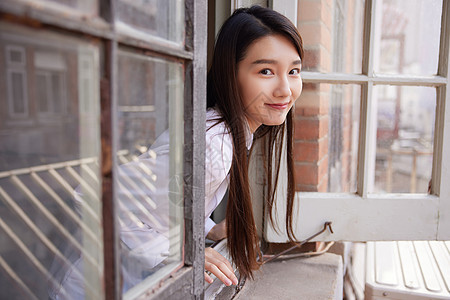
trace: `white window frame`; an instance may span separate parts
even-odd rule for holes
[[[317,241],[332,241],[419,240],[450,240],[450,108],[447,104],[450,98],[449,70],[450,66],[450,1],[443,0],[438,72],[436,76],[374,75],[374,50],[371,46],[375,38],[375,17],[381,6],[376,0],[366,0],[363,48],[363,67],[362,74],[321,73],[303,71],[302,76],[304,83],[350,84],[362,85],[361,111],[358,159],[358,172],[357,190],[356,194],[334,193],[315,193],[297,192],[296,197],[296,205],[294,209],[299,211],[294,223],[296,238],[304,239],[321,230],[326,221],[331,221],[334,234],[327,232],[316,238]],[[375,158],[377,106],[372,99],[373,87],[385,84],[403,86],[416,86],[435,87],[437,91],[436,115],[431,194],[374,194],[369,192],[373,174]],[[285,180],[281,180],[278,189],[276,221],[280,230],[274,230],[266,218],[264,226],[264,237],[269,242],[284,242],[288,240],[284,228],[285,192]]]

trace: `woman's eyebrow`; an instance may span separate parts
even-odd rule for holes
[[[267,59],[258,59],[251,63],[255,65],[260,64],[277,64],[278,62],[277,60]],[[292,63],[292,65],[301,65],[301,61],[300,59],[298,60],[294,60]]]
[[[277,64],[278,62],[276,60],[266,59],[258,59],[251,63],[254,64]]]

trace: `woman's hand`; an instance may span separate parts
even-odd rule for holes
[[[224,218],[224,220],[214,226],[208,233],[206,237],[207,238],[214,241],[218,241],[224,239],[226,236],[226,221]]]
[[[236,285],[238,284],[238,280],[234,273],[233,269],[229,261],[218,252],[212,248],[208,247],[209,248],[205,248],[205,270],[210,272],[213,274],[227,286],[229,286],[233,284]],[[212,283],[213,279],[205,272],[205,279],[208,283]]]

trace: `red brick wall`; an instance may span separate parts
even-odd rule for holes
[[[296,191],[314,191],[323,192],[327,191],[328,179],[328,110],[329,86],[309,83],[304,83],[303,91],[295,106],[295,129],[294,154],[296,177]],[[305,54],[302,69],[312,71],[331,72],[331,58],[330,54],[332,45],[331,28],[332,17],[331,0],[300,0],[298,7],[298,27],[303,39]]]
[[[329,114],[331,94],[331,84],[309,83],[304,83],[303,91],[295,106],[295,122],[294,155],[296,174],[296,191],[307,191],[328,192],[328,176],[329,126],[330,118]],[[298,27],[303,39],[305,54],[302,67],[303,71],[310,71],[328,73],[333,71],[333,29],[334,4],[334,0],[298,0]],[[352,86],[343,86],[341,135],[342,139],[341,154],[339,158],[341,166],[338,170],[340,181],[340,191],[345,192],[351,191],[352,187],[351,180],[351,169],[355,164],[356,159],[352,155],[352,134],[353,90]],[[351,73],[355,72],[353,64],[353,51],[346,51],[353,48],[353,44],[355,32],[354,18],[346,16],[345,49],[342,58],[345,62],[343,72]],[[347,16],[351,16],[355,13],[353,1],[349,0],[347,4]]]

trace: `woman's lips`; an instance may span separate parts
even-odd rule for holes
[[[280,110],[284,110],[284,109],[288,108],[289,102],[287,103],[282,103],[278,104],[274,103],[266,103],[266,105],[274,109]]]

